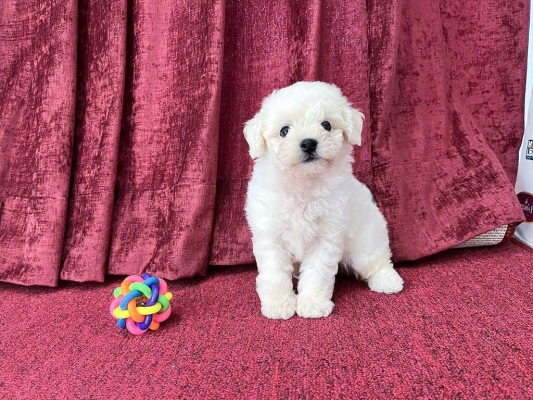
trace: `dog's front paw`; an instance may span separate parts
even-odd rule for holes
[[[325,317],[331,314],[334,304],[331,300],[316,299],[316,298],[299,295],[298,298],[296,311],[299,316],[305,318],[316,318]]]
[[[261,306],[261,311],[264,316],[271,319],[288,319],[292,317],[295,313],[297,304],[297,299],[295,294],[290,295],[283,299],[278,299],[271,301],[262,301]]]
[[[394,269],[390,268],[386,268],[378,271],[367,279],[368,286],[371,290],[376,292],[389,294],[396,293],[402,291],[403,287],[403,280],[400,276]]]

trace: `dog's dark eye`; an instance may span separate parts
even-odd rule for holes
[[[323,126],[325,130],[330,131],[331,131],[331,126],[329,122],[328,121],[324,121],[320,124]]]
[[[289,126],[285,126],[283,127],[282,127],[280,131],[280,135],[281,137],[285,137],[287,134],[289,130]]]

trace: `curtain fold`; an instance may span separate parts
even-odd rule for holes
[[[510,190],[516,175],[517,151],[522,133],[523,91],[525,80],[525,49],[527,45],[527,14],[523,1],[503,9],[498,1],[485,2],[482,8],[478,3],[453,1],[429,2],[422,0],[398,0],[387,2],[369,1],[370,41],[372,132],[372,165],[375,196],[389,223],[394,260],[412,260],[449,248],[451,243],[458,244],[501,225],[523,220],[523,214]]]
[[[422,0],[359,1],[313,0],[266,2],[229,0],[159,1],[134,0],[104,1],[73,0],[41,4],[28,0],[14,0],[0,7],[0,281],[56,286],[58,278],[79,281],[102,281],[106,274],[138,274],[148,270],[170,280],[204,274],[207,266],[253,263],[250,235],[243,212],[246,188],[252,165],[241,128],[256,113],[263,98],[273,90],[300,80],[324,80],[338,85],[354,105],[366,115],[362,147],[355,150],[354,174],[371,188],[388,221],[395,261],[410,260],[436,253],[502,225],[521,221],[524,217],[513,190],[523,126],[523,105],[529,11],[528,2],[453,0],[430,2]]]
[[[0,9],[0,280],[30,285],[35,284],[55,286],[58,279],[67,216],[69,184],[71,175],[72,143],[75,115],[77,35],[77,0],[66,0],[58,2],[4,2]]]
[[[222,1],[194,2],[161,1],[156,4],[145,1],[131,1],[129,7],[130,39],[124,112],[120,146],[117,182],[108,272],[112,274],[129,274],[148,271],[173,280],[205,272],[211,241],[216,183],[218,135],[224,24],[224,7]]]
[[[69,203],[60,277],[65,280],[82,281],[103,281],[106,273],[109,245],[113,220],[113,209],[118,160],[126,71],[127,1],[99,2],[83,0],[79,2],[77,28],[78,35],[76,117],[74,131],[72,173],[69,196]]]

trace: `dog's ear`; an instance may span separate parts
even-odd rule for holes
[[[361,146],[361,135],[363,124],[365,117],[360,111],[351,107],[347,107],[343,112],[343,115],[346,126],[344,132],[346,138],[350,144],[355,145]]]
[[[252,159],[255,159],[262,155],[266,149],[266,145],[265,140],[263,136],[263,122],[262,124],[260,113],[257,113],[253,118],[245,123],[244,132],[245,138],[249,146],[249,153]]]

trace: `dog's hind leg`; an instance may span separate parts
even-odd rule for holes
[[[352,252],[344,255],[343,261],[360,279],[365,280],[372,291],[389,294],[400,292],[403,288],[403,280],[395,270],[390,259],[390,250],[386,247],[377,252],[375,251],[370,254],[364,251],[356,251],[352,250]]]
[[[390,294],[400,292],[403,288],[403,280],[400,276],[394,269],[392,264],[389,260],[385,265],[378,269],[369,276],[366,280],[368,285],[371,290],[379,293],[383,293]]]

